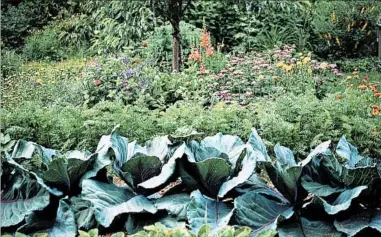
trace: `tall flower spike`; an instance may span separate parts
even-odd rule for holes
[[[200,46],[203,48],[207,48],[209,45],[209,33],[207,31],[205,24],[203,26],[203,30],[200,42]]]

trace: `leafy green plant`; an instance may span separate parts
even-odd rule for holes
[[[116,51],[128,46],[140,45],[141,41],[146,35],[156,24],[157,19],[154,16],[152,11],[146,6],[144,1],[108,1],[103,3],[94,1],[85,4],[90,13],[90,17],[91,21],[98,22],[93,28],[94,34],[92,40],[92,44],[91,48],[99,53]]]
[[[44,30],[36,31],[31,35],[26,38],[26,42],[23,51],[23,55],[29,60],[58,60],[62,59],[64,53],[62,50],[61,45],[58,38],[58,35],[52,30],[46,29],[48,30]]]
[[[10,76],[11,75],[17,74],[18,71],[19,73],[20,68],[22,65],[23,61],[23,57],[15,52],[16,51],[11,51],[3,50],[1,56],[1,64],[2,78],[6,78]]]
[[[142,54],[147,58],[155,61],[158,65],[163,67],[167,70],[171,68],[172,62],[172,26],[168,24],[155,28],[144,41],[148,44],[142,50]],[[194,26],[190,24],[184,22],[180,22],[181,38],[181,46],[180,44],[182,62],[184,62],[187,55],[189,55],[193,46],[197,45],[201,37],[201,29]]]
[[[41,28],[49,23],[52,19],[58,15],[59,10],[65,6],[68,1],[60,1],[38,0],[31,0],[29,1],[6,1],[1,5],[2,17],[1,31],[2,37],[2,47],[13,49],[19,49],[24,43],[25,39],[31,31]]]
[[[324,57],[340,58],[341,57],[351,58],[375,56],[376,52],[376,41],[375,26],[378,19],[381,5],[375,1],[367,1],[353,2],[337,1],[333,2],[327,1],[319,1],[315,3],[314,9],[315,13],[312,23],[314,35],[313,46],[314,50],[319,56]]]
[[[75,236],[79,228],[87,230],[96,227],[97,223],[103,232],[124,230],[137,236],[145,236],[148,232],[137,232],[144,228],[148,231],[204,236],[216,235],[227,236],[267,235],[286,234],[309,236],[317,231],[336,236],[346,234],[350,236],[370,230],[381,232],[378,224],[381,216],[379,212],[381,191],[377,185],[381,176],[378,160],[360,155],[357,149],[342,136],[336,149],[339,160],[330,149],[330,141],[321,143],[304,159],[298,162],[291,150],[278,144],[274,147],[275,163],[267,152],[267,147],[254,128],[246,144],[237,136],[219,134],[205,138],[199,143],[188,138],[193,134],[184,134],[185,142],[178,139],[172,143],[167,136],[157,137],[140,146],[114,133],[102,137],[94,154],[75,151],[62,156],[57,152],[23,140],[18,141],[11,156],[7,158],[6,168],[2,174],[4,194],[2,198],[3,209],[1,226],[31,235],[37,232]],[[127,182],[117,185],[104,176],[104,166],[112,165],[117,174]],[[235,230],[227,225],[232,224],[251,227]],[[72,192],[66,188],[69,183],[71,187],[78,187],[81,192]],[[172,181],[181,176],[182,182],[166,186]],[[26,197],[34,205],[17,205],[24,202]],[[90,236],[90,232],[79,231],[81,236]],[[189,222],[190,234],[183,228]],[[61,197],[63,193],[68,194],[70,199]],[[160,221],[163,225],[149,226]],[[46,213],[56,217],[49,220]],[[362,221],[362,217],[369,217],[367,222]],[[93,160],[93,164],[83,165]],[[48,169],[40,173],[44,166]],[[7,218],[10,212],[13,218]],[[92,230],[91,235],[98,235]],[[121,232],[114,235],[125,235]]]
[[[381,69],[381,59],[378,57],[370,57],[370,58],[341,60],[336,62],[341,71],[351,73],[357,70],[357,71],[367,73],[375,72],[379,72]]]
[[[9,135],[10,134],[6,134],[0,133],[0,153],[2,153],[9,152],[15,143],[15,140],[11,140],[11,139]]]

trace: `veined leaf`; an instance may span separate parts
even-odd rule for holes
[[[269,162],[271,161],[269,156],[268,155],[266,147],[255,128],[254,129],[253,127],[252,132],[249,137],[248,144],[252,147],[254,151],[258,152],[259,153],[255,153],[259,155],[257,158],[257,161],[262,162]]]
[[[173,195],[165,196],[158,199],[154,201],[154,206],[159,210],[165,210],[169,213],[168,214],[174,217],[178,220],[186,220],[187,209],[189,205],[189,203],[191,199],[188,194],[175,194]]]
[[[265,190],[252,191],[245,194],[235,199],[234,204],[236,210],[235,214],[235,218],[238,224],[244,226],[248,226],[252,228],[254,236],[258,236],[262,233],[269,230],[276,230],[279,222],[285,219],[289,219],[294,213],[293,209],[289,202],[284,198],[278,194],[273,191],[268,189],[263,189]]]
[[[62,199],[59,202],[58,210],[57,211],[56,218],[52,220],[50,219],[42,220],[37,217],[33,214],[29,215],[26,219],[26,223],[18,229],[19,232],[27,234],[31,236],[66,237],[75,237],[77,234],[77,226],[76,226],[74,213],[71,208],[66,202],[67,200]]]
[[[343,234],[337,231],[333,225],[326,222],[320,221],[309,221],[309,220],[305,218],[301,218],[301,223],[294,223],[289,225],[281,226],[278,230],[279,237],[286,237],[290,236],[297,237],[307,237],[311,236],[322,237],[339,237],[343,236]]]
[[[233,206],[229,206],[229,205],[220,201],[214,200],[203,196],[200,191],[196,190],[191,195],[192,200],[191,201],[188,208],[187,213],[188,220],[190,224],[192,232],[197,233],[203,224],[207,224],[211,226],[212,230],[216,231],[227,226],[233,214]]]
[[[328,214],[332,215],[336,214],[341,211],[346,210],[350,207],[352,200],[358,197],[361,193],[361,192],[367,188],[367,186],[360,186],[352,189],[348,189],[342,192],[333,202],[329,202],[324,199],[320,197],[315,196],[316,200],[313,201],[315,202],[322,203],[325,210]]]
[[[21,175],[16,173],[11,181],[11,183],[7,185],[8,189],[2,190],[1,201],[1,227],[6,227],[16,225],[24,220],[25,216],[37,210],[41,210],[49,204],[50,198],[49,192],[38,184],[36,181],[27,179]]]
[[[82,198],[91,202],[95,210],[95,217],[98,223],[106,227],[110,226],[114,218],[119,215],[125,213],[139,213],[144,212],[155,213],[158,211],[151,202],[145,197],[140,195],[136,196],[127,188],[121,188],[116,186],[112,184],[102,183],[97,181],[91,180],[84,180],[82,190]]]
[[[357,234],[362,230],[366,228],[371,228],[378,231],[381,235],[381,212],[379,211],[374,210],[372,211],[368,211],[353,215],[348,218],[344,220],[338,221],[337,219],[334,223],[335,227],[340,231],[346,234],[351,237],[356,235]]]

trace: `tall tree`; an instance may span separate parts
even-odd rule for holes
[[[192,0],[149,0],[149,4],[154,13],[159,17],[163,18],[165,21],[169,21],[172,26],[173,31],[172,34],[172,70],[179,73],[180,57],[181,50],[180,47],[180,42],[181,38],[180,31],[180,23],[187,7],[191,4]]]

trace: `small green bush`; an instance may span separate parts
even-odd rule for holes
[[[16,51],[10,51],[4,50],[6,51],[2,51],[1,58],[1,74],[3,78],[5,78],[11,75],[16,74],[19,70],[23,62],[23,57],[15,52]]]
[[[23,54],[27,60],[55,60],[57,61],[63,59],[64,51],[60,42],[57,34],[54,30],[50,29],[40,30],[36,31],[32,34],[26,38],[26,42],[23,50]]]
[[[336,61],[336,63],[342,72],[352,72],[356,70],[366,73],[373,72],[380,72],[381,70],[381,58],[379,57],[368,57],[370,58],[355,59],[351,59]]]

